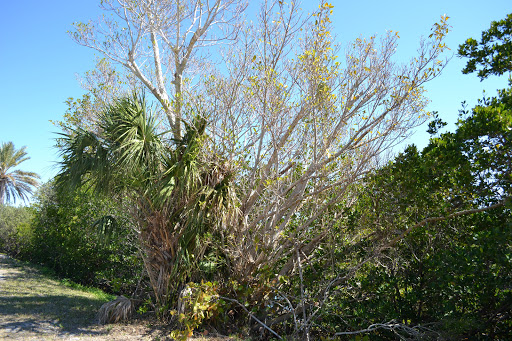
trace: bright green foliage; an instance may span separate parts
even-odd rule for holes
[[[398,248],[388,252],[377,264],[366,266],[350,284],[347,296],[342,300],[346,315],[357,316],[352,322],[351,329],[362,329],[372,323],[394,319],[409,326],[424,325],[432,330],[431,336],[442,336],[446,339],[488,339],[505,339],[512,331],[512,318],[510,311],[512,296],[509,286],[511,280],[510,245],[512,238],[510,227],[512,221],[509,213],[499,211],[457,219],[416,230],[406,237]],[[387,339],[394,339],[389,332]],[[384,337],[385,333],[376,334]]]
[[[11,202],[16,202],[16,198],[21,198],[24,202],[32,192],[32,188],[38,185],[39,175],[33,172],[28,172],[20,170],[12,170],[21,163],[29,159],[30,158],[26,156],[25,147],[17,150],[12,142],[2,143],[0,150],[0,205]]]
[[[461,57],[466,57],[470,58],[462,72],[466,74],[478,71],[477,75],[482,80],[486,78],[490,75],[501,75],[508,71],[512,71],[512,14],[508,14],[506,18],[499,21],[492,21],[490,28],[486,31],[482,32],[482,36],[480,42],[470,37],[464,44],[459,45],[458,55]]]
[[[479,102],[478,106],[473,109],[473,114],[460,123],[455,139],[462,142],[462,151],[471,163],[475,179],[476,190],[480,193],[479,204],[485,204],[489,202],[496,202],[511,195],[511,188],[512,130],[512,88],[497,91],[499,96],[492,98],[485,98]]]
[[[58,276],[68,278],[75,282],[85,285],[93,285],[114,293],[130,293],[134,290],[140,275],[142,267],[142,262],[138,254],[138,250],[133,242],[134,237],[129,227],[124,207],[118,205],[108,198],[99,196],[86,189],[82,189],[72,193],[56,191],[52,183],[44,185],[38,193],[35,211],[31,244],[23,258],[48,267],[54,270]],[[117,227],[115,235],[106,242],[104,233],[94,224],[105,216],[115,217]]]
[[[217,283],[207,282],[202,281],[201,283],[188,283],[183,295],[180,297],[180,307],[183,311],[171,311],[172,316],[178,314],[178,321],[181,326],[181,330],[172,330],[171,337],[176,340],[186,340],[193,335],[194,330],[198,328],[204,321],[211,319],[223,312],[221,305],[222,301],[219,298]]]

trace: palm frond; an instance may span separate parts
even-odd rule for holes
[[[26,147],[23,147],[17,150],[12,142],[2,143],[0,150],[0,204],[11,202],[15,203],[17,198],[26,201],[32,192],[33,188],[39,185],[38,179],[40,178],[39,175],[33,172],[29,172],[18,170],[9,171],[23,162],[29,159],[25,151]]]
[[[164,151],[164,146],[161,138],[166,132],[158,133],[158,128],[159,124],[154,116],[148,111],[144,97],[134,95],[130,97],[123,98],[117,101],[105,111],[102,122],[102,128],[116,149],[117,161],[119,167],[124,168],[129,168],[151,174],[159,170],[159,165],[161,156]]]
[[[108,141],[91,132],[82,129],[78,129],[66,134],[59,134],[63,137],[60,139],[62,147],[61,154],[62,158],[61,165],[61,171],[57,177],[57,185],[61,188],[72,189],[88,184],[98,190],[106,190],[110,188],[111,184],[115,183],[115,174],[114,159]]]
[[[165,149],[160,137],[164,133],[158,133],[158,124],[152,114],[147,110],[144,97],[131,96],[119,99],[105,109],[100,118],[100,125],[101,135],[81,129],[72,130],[69,134],[61,134],[62,155],[61,172],[59,176],[59,183],[74,188],[89,183],[98,190],[109,192],[116,192],[127,188],[134,189],[146,186],[159,175],[161,155]]]
[[[105,215],[96,220],[92,226],[96,228],[99,235],[103,236],[102,242],[106,243],[110,241],[112,237],[114,237],[118,231],[120,227],[117,220],[114,216],[110,215]]]
[[[106,303],[101,306],[98,315],[99,324],[105,325],[103,324],[115,323],[128,320],[134,312],[134,304],[130,299],[123,296],[119,296],[114,300]]]

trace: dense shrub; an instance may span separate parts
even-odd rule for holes
[[[510,260],[512,237],[510,211],[498,210],[425,227],[410,234],[399,246],[375,263],[364,268],[351,282],[346,295],[340,299],[339,304],[345,308],[344,314],[355,317],[350,322],[352,330],[364,329],[370,324],[394,320],[409,326],[425,326],[436,333],[432,334],[447,339],[469,339],[473,340],[504,339],[512,332],[512,293],[510,286],[512,279],[512,264]],[[381,330],[375,336],[379,335],[384,339],[385,333]],[[394,339],[393,334],[389,333],[387,338]]]
[[[0,204],[0,251],[4,252],[16,257],[21,253],[26,250],[30,243],[32,235],[32,228],[31,221],[33,218],[34,212],[32,208],[28,207],[15,207]]]
[[[114,293],[128,293],[133,291],[141,274],[142,265],[138,253],[134,237],[122,208],[111,200],[100,197],[90,191],[84,189],[71,193],[58,193],[51,183],[42,187],[38,193],[35,208],[31,245],[25,256],[28,260],[51,268],[60,276],[82,284],[96,286]]]

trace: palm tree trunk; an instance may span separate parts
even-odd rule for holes
[[[159,307],[167,307],[172,300],[173,291],[179,287],[180,283],[180,278],[176,273],[178,259],[177,258],[176,249],[178,244],[178,240],[176,236],[169,233],[170,228],[167,216],[162,212],[152,212],[151,216],[145,219],[147,226],[140,235],[145,267],[155,296],[156,302]]]
[[[156,300],[157,305],[160,307],[165,307],[171,302],[171,291],[172,290],[170,280],[172,267],[170,263],[155,254],[157,250],[148,246],[144,253],[144,262]]]

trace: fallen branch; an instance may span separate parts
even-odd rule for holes
[[[407,339],[401,334],[406,334],[415,338],[419,338],[424,337],[428,334],[432,335],[434,334],[438,336],[440,334],[429,328],[419,325],[411,327],[401,323],[396,322],[394,319],[386,323],[376,323],[371,325],[365,329],[355,331],[345,332],[338,332],[334,334],[334,336],[353,335],[367,333],[380,329],[390,330],[399,336],[403,340]]]

